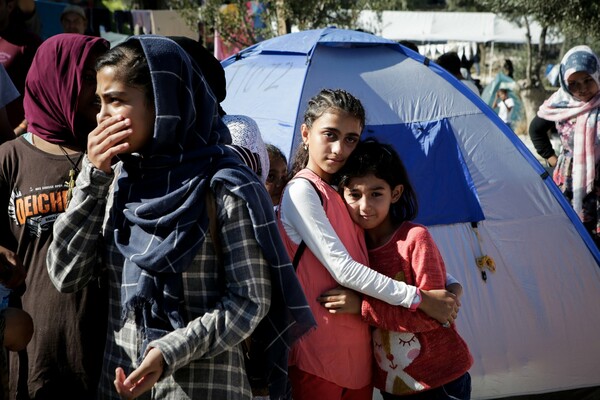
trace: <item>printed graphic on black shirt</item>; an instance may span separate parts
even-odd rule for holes
[[[17,187],[13,190],[8,208],[9,217],[19,226],[26,226],[29,234],[32,236],[40,237],[43,232],[52,229],[53,224],[59,214],[64,212],[67,201],[67,190],[64,184],[60,185],[53,185],[34,188],[30,188],[29,193],[23,194]]]

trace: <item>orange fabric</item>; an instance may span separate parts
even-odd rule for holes
[[[318,327],[295,343],[290,354],[290,365],[294,365],[303,371],[317,376],[344,388],[359,389],[371,384],[372,376],[372,349],[369,325],[362,321],[359,315],[336,315],[328,313],[326,309],[316,301],[317,297],[324,292],[339,285],[307,247],[298,265],[297,272],[299,280],[304,289],[306,297],[317,322]],[[337,234],[353,259],[367,266],[368,258],[363,232],[352,222],[342,198],[333,188],[308,169],[304,169],[295,176],[311,180],[321,193],[324,208],[329,219]],[[291,241],[280,223],[280,229],[289,255],[292,260],[299,245]]]

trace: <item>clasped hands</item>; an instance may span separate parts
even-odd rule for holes
[[[445,326],[452,323],[456,320],[460,306],[460,302],[459,298],[462,294],[462,287],[458,284],[451,284],[446,289],[434,290],[421,290],[422,300],[418,308]],[[361,313],[362,296],[353,290],[339,286],[320,295],[316,300],[333,314],[342,313],[357,314]]]

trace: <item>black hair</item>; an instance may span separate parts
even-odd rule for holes
[[[123,81],[129,86],[141,89],[144,93],[147,101],[150,106],[154,107],[154,99],[153,88],[150,71],[146,56],[139,40],[131,39],[118,45],[99,57],[96,63],[96,72],[105,67],[115,67],[116,78]]]
[[[267,144],[265,145],[269,156],[269,158],[278,159],[282,160],[286,165],[287,163],[287,159],[286,157],[280,149],[276,146],[272,144]]]
[[[504,73],[508,76],[512,78],[513,78],[514,71],[514,67],[512,61],[509,59],[505,59],[503,66]]]
[[[416,193],[410,181],[407,170],[395,149],[390,145],[381,143],[374,139],[368,139],[359,143],[342,168],[339,172],[338,191],[342,194],[352,178],[365,176],[371,174],[384,181],[393,189],[399,185],[403,185],[404,189],[400,199],[396,202],[390,205],[390,217],[393,223],[397,225],[405,221],[413,220],[417,216],[418,210],[418,203]]]
[[[310,129],[315,121],[327,112],[336,110],[344,112],[359,120],[360,124],[361,130],[364,128],[366,119],[364,108],[360,100],[348,92],[342,89],[322,89],[319,93],[311,98],[304,113],[304,124]],[[308,151],[305,150],[301,142],[295,153],[294,158],[290,172],[290,178],[302,169],[306,167],[308,160]]]
[[[404,46],[416,52],[417,53],[419,53],[419,49],[417,45],[413,42],[406,40],[402,40],[398,42],[400,43],[399,44]]]
[[[456,52],[449,52],[441,55],[435,62],[453,75],[457,76],[461,75],[460,69],[461,67],[461,62],[460,58]]]

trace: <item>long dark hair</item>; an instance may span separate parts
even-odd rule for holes
[[[342,89],[322,89],[319,93],[310,99],[304,114],[304,123],[309,129],[317,119],[327,112],[336,110],[344,112],[358,119],[360,123],[361,129],[365,127],[365,111],[361,102],[350,93]],[[308,151],[304,149],[303,145],[301,142],[295,153],[289,175],[289,179],[302,169],[306,167],[308,160]]]
[[[395,224],[414,219],[418,213],[418,204],[417,197],[409,178],[408,173],[402,161],[394,148],[390,145],[381,143],[372,138],[359,143],[338,174],[339,179],[338,183],[339,191],[342,194],[345,187],[347,187],[351,179],[357,177],[362,177],[371,174],[385,181],[392,189],[399,185],[403,185],[404,189],[402,195],[398,201],[390,205],[390,217]]]

